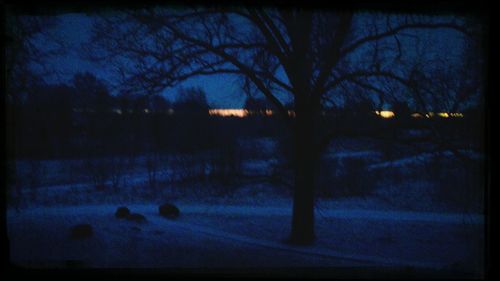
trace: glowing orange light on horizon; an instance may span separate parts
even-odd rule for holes
[[[448,118],[452,117],[457,118],[462,118],[464,115],[462,113],[452,112],[441,112],[437,113],[431,112],[429,112],[425,114],[426,119],[427,118],[431,118],[437,115],[438,116],[442,118]],[[422,117],[422,114],[418,113],[415,113],[411,115],[414,117]]]
[[[245,117],[248,115],[248,111],[244,109],[210,109],[209,111],[209,115],[216,116],[228,117],[232,116],[233,117],[241,117],[239,118]]]
[[[453,117],[459,117],[459,118],[463,117],[463,114],[461,113],[450,113],[450,116]]]
[[[383,118],[391,118],[395,117],[395,115],[393,111],[390,111],[384,110],[382,111],[375,111],[376,114]]]

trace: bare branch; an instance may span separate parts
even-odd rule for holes
[[[406,30],[417,29],[451,29],[456,30],[460,32],[469,36],[473,35],[463,26],[453,23],[447,22],[442,23],[411,23],[403,24],[393,28],[389,28],[387,31],[380,33],[367,36],[359,39],[345,48],[341,49],[340,57],[344,57],[348,54],[351,53],[360,47],[370,42],[381,40],[388,37],[396,35],[401,32]]]
[[[341,16],[340,23],[335,34],[334,39],[331,43],[331,45],[326,49],[330,50],[325,60],[319,71],[319,75],[314,84],[313,95],[320,95],[324,92],[325,88],[325,82],[328,78],[332,70],[338,62],[341,57],[340,51],[343,44],[347,36],[351,26],[353,14],[349,13]]]
[[[277,99],[257,76],[255,72],[240,61],[236,57],[232,56],[227,53],[222,49],[218,48],[198,39],[191,37],[186,34],[179,31],[172,26],[168,26],[174,35],[181,39],[194,44],[212,52],[214,54],[226,60],[233,65],[239,69],[241,73],[249,78],[257,87],[276,107],[280,113],[288,119],[288,112],[285,108],[283,104]]]

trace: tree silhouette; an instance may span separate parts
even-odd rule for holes
[[[54,55],[63,52],[59,41],[55,40],[55,38],[47,35],[47,28],[53,27],[57,24],[57,20],[51,17],[39,16],[28,16],[23,14],[23,12],[9,5],[5,5],[4,23],[5,61],[5,98],[6,106],[5,110],[6,124],[6,145],[7,149],[6,154],[8,162],[16,158],[16,147],[19,141],[16,137],[17,126],[19,125],[22,114],[20,109],[28,94],[33,94],[32,89],[45,85],[42,76],[53,72],[47,70],[44,63]],[[16,165],[13,163],[8,163],[10,173],[7,176],[7,180],[12,183],[9,187],[14,187],[16,193],[20,196]],[[42,36],[48,38],[53,48],[44,49],[36,42],[37,38]],[[33,70],[38,67],[38,71]]]
[[[209,107],[206,99],[206,95],[204,91],[200,88],[182,88],[178,90],[177,99],[175,103],[175,109],[179,111],[184,113],[201,114],[203,115],[207,113]]]
[[[85,72],[83,73],[76,73],[73,78],[73,85],[76,91],[77,106],[83,109],[87,110],[91,109],[100,112],[110,111],[112,103],[110,94],[105,82],[95,77],[95,75],[89,72]]]
[[[246,99],[244,106],[244,109],[248,110],[251,114],[264,114],[265,110],[271,109],[274,107],[265,99],[254,98],[250,96]]]
[[[232,74],[242,77],[244,86],[262,93],[287,122],[293,131],[294,189],[292,227],[289,241],[306,245],[314,240],[314,199],[315,171],[320,156],[335,134],[335,128],[319,127],[320,113],[339,98],[351,95],[353,89],[362,94],[382,97],[390,96],[391,90],[412,87],[414,57],[409,50],[411,45],[425,34],[420,30],[436,31],[449,30],[468,35],[470,31],[461,18],[397,14],[383,14],[346,11],[336,12],[293,8],[283,9],[244,7],[197,7],[181,9],[155,8],[124,11],[112,16],[103,16],[95,23],[91,59],[121,62],[119,69],[123,87],[130,91],[148,94],[161,92],[166,88],[175,86],[192,77],[222,74]],[[287,110],[278,97],[277,93],[284,93],[292,97],[295,117],[289,116]]]
[[[10,102],[16,103],[22,94],[29,91],[31,87],[35,87],[42,84],[42,76],[53,74],[54,71],[47,69],[46,62],[55,55],[63,53],[65,50],[60,40],[49,33],[50,28],[56,26],[58,22],[58,19],[48,16],[33,16],[25,15],[17,11],[11,11],[7,9],[5,25],[5,43],[6,59],[5,63],[6,69],[6,82],[7,97]],[[46,42],[51,48],[41,45]],[[41,42],[40,38],[44,38],[45,42]]]
[[[211,143],[210,120],[207,119],[209,107],[206,98],[206,93],[201,88],[191,87],[189,88],[182,88],[178,90],[177,99],[173,105],[176,118],[182,119],[182,122],[178,122],[173,130],[175,132],[176,136],[175,140],[177,148],[182,151],[191,152],[199,150],[208,147]],[[186,123],[191,125],[187,126],[186,127]]]

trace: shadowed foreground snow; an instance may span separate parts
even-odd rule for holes
[[[284,206],[272,207],[262,207],[238,205],[224,206],[197,204],[179,204],[181,217],[174,221],[159,217],[156,205],[148,204],[127,205],[131,210],[145,215],[148,221],[144,224],[115,219],[114,215],[117,205],[90,205],[67,207],[29,208],[19,213],[8,210],[8,232],[11,249],[11,260],[20,266],[64,267],[68,261],[75,261],[86,267],[182,267],[186,268],[237,267],[322,267],[345,266],[389,266],[427,268],[439,269],[457,267],[470,272],[481,272],[483,252],[483,217],[478,215],[470,215],[466,218],[458,214],[448,214],[413,212],[330,209],[321,213],[317,219],[318,240],[315,245],[307,247],[290,246],[282,242],[289,231],[290,209]],[[85,240],[68,240],[69,227],[79,223],[90,223],[94,228],[94,236]]]
[[[355,268],[387,268],[447,270],[479,277],[483,276],[485,244],[484,210],[479,189],[464,193],[464,202],[454,203],[448,196],[463,184],[457,179],[449,186],[454,187],[439,196],[443,184],[441,175],[434,176],[431,171],[441,165],[451,171],[448,175],[454,176],[467,170],[451,170],[460,165],[446,150],[441,156],[442,165],[433,164],[437,156],[426,153],[400,155],[396,158],[387,158],[369,142],[348,140],[324,157],[329,161],[330,173],[342,171],[356,160],[363,160],[364,169],[346,176],[349,180],[364,176],[368,185],[374,189],[361,195],[317,197],[315,209],[315,228],[317,239],[314,245],[301,247],[288,245],[284,242],[290,232],[292,197],[286,186],[268,181],[275,168],[279,171],[279,161],[271,155],[276,143],[268,138],[258,142],[254,140],[245,145],[259,144],[260,156],[242,161],[242,173],[232,188],[224,191],[221,186],[199,180],[184,183],[176,177],[182,174],[182,168],[165,160],[158,168],[157,180],[160,188],[151,189],[145,166],[145,158],[137,157],[135,166],[122,172],[119,187],[97,191],[95,185],[88,182],[82,160],[43,161],[42,183],[38,188],[21,188],[19,205],[13,203],[7,214],[7,222],[11,261],[15,264],[28,267],[167,268],[283,268]],[[69,229],[80,222],[93,225],[94,236],[83,240],[69,240]],[[116,219],[114,215],[116,208],[123,205],[147,218],[146,224]],[[158,205],[169,201],[179,207],[181,215],[176,221],[163,218],[158,213]],[[342,175],[327,179],[324,187],[336,190],[343,185]],[[19,161],[20,179],[29,178],[31,171],[27,162]],[[481,184],[471,180],[473,186]],[[477,161],[467,167],[475,167]]]

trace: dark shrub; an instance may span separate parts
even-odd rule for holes
[[[435,191],[433,195],[436,201],[444,203],[451,207],[457,211],[468,212],[481,212],[484,205],[484,174],[482,164],[479,160],[474,160],[454,161],[450,159],[449,161],[441,160],[441,165],[433,163],[434,170],[428,177],[437,184]]]
[[[173,219],[177,218],[180,214],[180,212],[178,208],[174,205],[169,203],[162,204],[164,205],[159,206],[159,212],[161,216],[168,218]]]
[[[91,237],[93,233],[93,229],[91,225],[89,224],[80,224],[72,227],[70,233],[70,238],[73,239],[82,239]]]
[[[320,168],[318,179],[319,190],[319,196],[340,198],[341,197],[361,197],[370,195],[374,191],[377,182],[373,172],[367,170],[366,160],[359,158],[345,158],[340,161],[324,161],[323,165]]]
[[[348,158],[344,160],[344,170],[342,175],[338,179],[340,195],[348,197],[365,196],[370,195],[373,191],[376,185],[375,179],[371,175],[366,168],[366,160],[358,158]]]
[[[95,187],[97,191],[105,191],[107,188],[108,187],[104,184],[97,184]]]
[[[83,167],[82,167],[85,174],[90,177],[97,191],[104,191],[111,187],[114,189],[118,188],[122,178],[124,170],[125,170],[127,165],[127,161],[124,157],[113,156],[106,158],[90,158],[85,161]]]
[[[136,226],[132,226],[130,229],[133,231],[138,232],[142,231],[140,230],[142,229]]]
[[[86,265],[85,264],[82,260],[65,260],[63,264],[63,267],[68,268],[82,268]]]
[[[131,214],[127,215],[126,219],[130,221],[138,222],[142,223],[147,221],[145,217],[141,214],[135,213],[129,213]]]
[[[130,215],[130,210],[126,207],[122,206],[117,209],[115,213],[115,217],[120,219],[125,218],[129,215]]]

